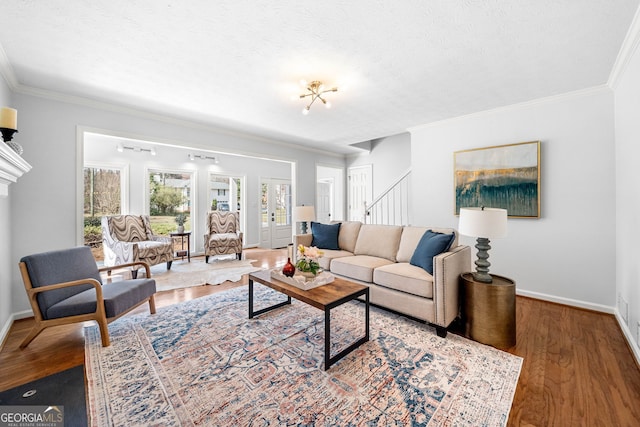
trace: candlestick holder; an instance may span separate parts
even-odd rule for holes
[[[17,129],[6,128],[2,127],[4,128],[0,128],[0,132],[2,135],[4,142],[15,152],[19,155],[22,155],[23,151],[23,147],[19,144],[15,142],[12,142],[12,140],[14,133],[18,132]]]

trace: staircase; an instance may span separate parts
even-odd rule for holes
[[[401,176],[385,191],[377,197],[369,204],[365,204],[365,213],[363,222],[367,224],[402,225],[410,225],[410,201],[411,179],[411,170],[409,170]]]

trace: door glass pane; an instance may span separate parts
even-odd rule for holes
[[[261,183],[261,227],[269,227],[268,218],[268,190],[269,186],[265,183]]]
[[[103,260],[104,256],[102,248],[101,217],[107,215],[114,215],[121,214],[121,179],[122,175],[119,169],[95,167],[84,167],[84,245],[91,247],[94,256],[97,261]]]
[[[291,184],[279,184],[275,186],[276,196],[276,225],[280,226],[291,225]]]
[[[175,173],[158,170],[150,170],[148,175],[150,192],[149,197],[149,212],[152,231],[157,235],[166,235],[177,230],[178,224],[176,221],[177,214],[183,214],[186,218],[184,225],[184,230],[191,230],[190,214],[191,208],[191,193],[192,173]]]

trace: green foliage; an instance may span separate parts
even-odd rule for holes
[[[84,222],[85,230],[87,226],[100,227],[101,227],[101,217],[89,216],[91,217],[86,217],[84,218]]]
[[[150,194],[150,211],[151,215],[170,215],[174,214],[177,208],[185,202],[185,198],[183,195],[181,190],[177,188],[160,185],[155,185]]]
[[[168,223],[157,223],[155,224],[151,224],[151,228],[153,232],[153,234],[157,235],[161,235],[168,236],[170,232],[175,232],[176,230],[176,226],[172,224]]]
[[[320,268],[319,263],[313,259],[309,258],[300,258],[296,264],[296,268],[300,271],[306,272],[310,272],[314,274],[317,274]]]
[[[89,244],[89,245],[93,246],[101,244],[102,240],[102,234],[101,227],[94,225],[87,225],[85,220],[84,233],[84,240],[85,244]]]
[[[211,210],[213,211],[217,210],[217,199],[213,199],[211,205]]]
[[[168,236],[170,232],[175,232],[177,229],[175,218],[171,216],[150,216],[151,223],[150,225],[152,230],[155,235],[161,235]],[[188,218],[184,223],[186,230],[190,229],[190,222]]]

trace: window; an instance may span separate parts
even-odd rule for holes
[[[86,165],[83,170],[84,180],[84,245],[91,247],[93,254],[97,261],[104,260],[104,255],[102,249],[101,217],[108,215],[117,215],[122,213],[123,202],[122,197],[122,190],[124,182],[123,177],[123,169],[114,167],[90,166]]]
[[[223,175],[210,174],[209,180],[210,198],[209,196],[210,210],[231,211],[241,211],[241,196],[242,178]]]
[[[148,174],[149,186],[149,211],[151,227],[155,235],[167,235],[177,229],[177,224],[175,220],[176,215],[180,214],[184,214],[188,217],[184,225],[186,230],[191,230],[191,196],[193,177],[191,172],[173,172],[158,170],[149,170]]]

